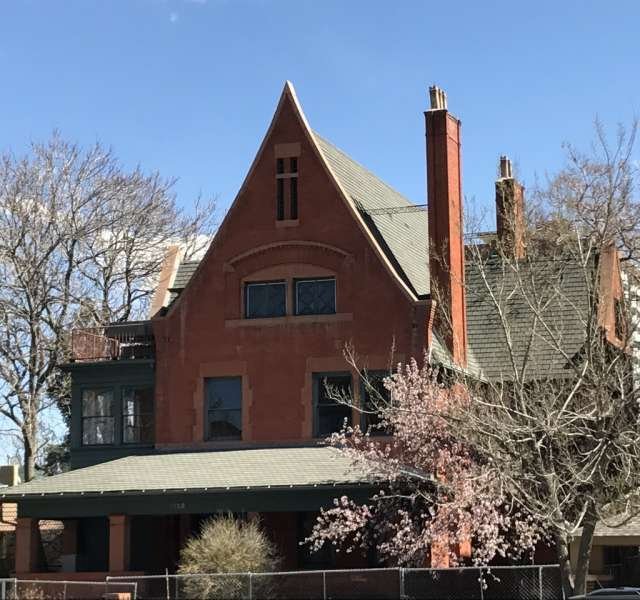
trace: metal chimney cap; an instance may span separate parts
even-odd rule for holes
[[[437,86],[435,85],[429,87],[430,106],[431,110],[447,110],[447,97],[446,92]]]

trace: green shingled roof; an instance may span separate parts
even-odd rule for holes
[[[513,375],[512,359],[520,373],[526,363],[525,376],[561,376],[569,373],[571,358],[580,352],[584,343],[586,327],[585,322],[590,294],[582,268],[574,261],[552,261],[537,263],[533,267],[525,262],[521,263],[519,277],[496,257],[491,257],[480,270],[476,264],[467,262],[465,275],[466,283],[467,330],[468,350],[472,356],[473,365],[485,379],[510,379]],[[529,289],[528,299],[536,297],[544,307],[540,314],[549,329],[542,327],[539,320],[534,330],[534,314],[521,291],[521,285],[536,287],[535,293]],[[503,326],[492,293],[505,312],[508,331]],[[507,331],[512,341],[512,352],[507,343]],[[563,352],[556,350],[559,345]]]
[[[332,447],[306,447],[233,450],[223,451],[183,452],[127,457],[75,470],[55,476],[39,479],[10,488],[0,495],[0,499],[9,500],[47,495],[116,493],[141,491],[162,493],[171,491],[198,490],[231,490],[261,488],[278,488],[327,486],[366,483],[365,477],[351,466],[350,460]]]
[[[417,295],[422,296],[429,294],[429,271],[427,214],[423,207],[418,207],[332,144],[314,132],[314,137],[319,148],[341,186],[354,202],[364,216],[367,225],[383,249],[398,273]]]

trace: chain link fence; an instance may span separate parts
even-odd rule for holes
[[[179,600],[203,598],[238,600],[344,600],[348,599],[385,600],[400,599],[409,600],[558,600],[564,599],[558,565],[504,566],[488,568],[468,567],[453,569],[382,569],[303,571],[271,573],[252,573],[132,576],[106,577],[110,583],[123,582],[136,583],[136,598],[143,600]]]
[[[111,598],[118,599],[118,594],[122,594],[121,598],[128,597],[132,600],[136,598],[137,582],[117,581],[72,581],[50,580],[27,580],[12,578],[10,579],[0,579],[0,600],[101,600]]]

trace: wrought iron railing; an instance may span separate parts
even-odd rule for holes
[[[76,362],[88,362],[112,360],[123,360],[152,359],[155,355],[155,346],[151,323],[146,321],[110,325],[102,327],[79,328],[72,331],[71,342],[71,361]]]

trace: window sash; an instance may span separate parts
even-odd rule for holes
[[[314,410],[314,436],[321,437],[327,436],[334,432],[341,430],[346,419],[347,425],[352,425],[352,407],[348,405],[336,402],[328,396],[327,386],[339,387],[350,394],[352,387],[351,375],[347,374],[316,374],[314,377],[315,412]]]
[[[210,440],[242,439],[242,379],[238,377],[221,377],[219,378],[206,378],[204,386],[205,390],[205,412],[206,416],[205,431],[205,439]]]
[[[99,445],[113,445],[115,442],[115,424],[116,420],[114,416],[86,416],[82,418],[82,446]]]
[[[245,318],[264,318],[285,316],[286,312],[286,283],[281,281],[276,282],[252,283],[247,283],[245,287]],[[260,302],[265,303],[260,307]]]
[[[295,315],[330,314],[336,314],[336,279],[332,277],[330,278],[301,279],[295,280],[296,311]]]
[[[153,395],[153,387],[149,386],[127,386],[122,389],[122,400],[121,404],[122,414],[122,444],[143,443],[149,443],[153,442],[154,434],[154,418]]]

